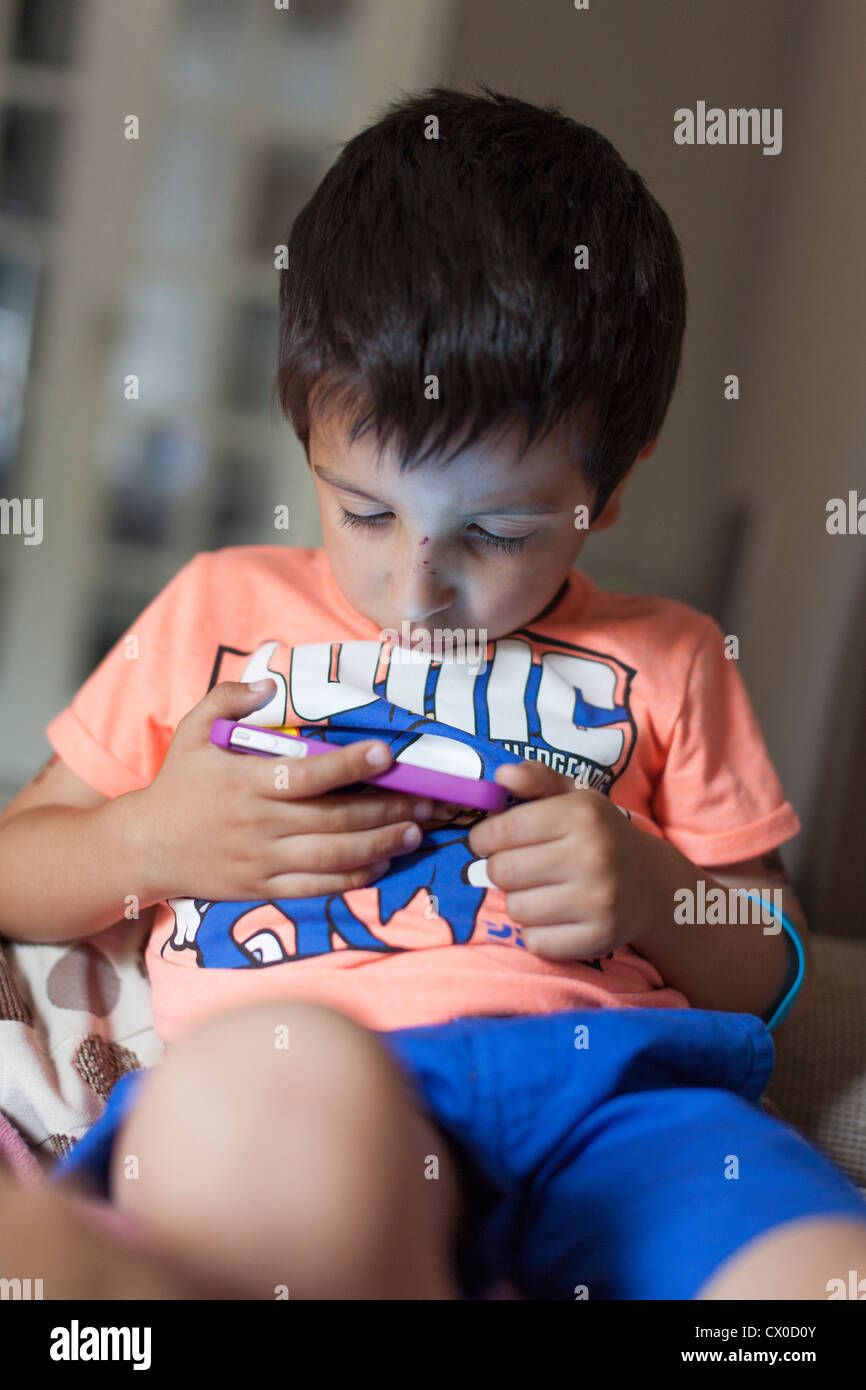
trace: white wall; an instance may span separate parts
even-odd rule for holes
[[[850,756],[862,707],[834,724],[834,692],[851,667],[852,643],[863,649],[863,633],[851,634],[855,600],[864,591],[866,538],[826,535],[826,499],[857,486],[866,494],[864,394],[860,385],[866,364],[863,275],[866,6],[853,0],[815,6],[806,0],[730,0],[724,5],[624,0],[579,11],[553,0],[499,0],[494,9],[487,0],[465,0],[448,81],[468,88],[477,78],[534,102],[553,103],[609,137],[669,213],[685,251],[690,310],[680,383],[657,452],[641,464],[626,489],[622,517],[614,529],[591,540],[582,558],[593,577],[615,588],[618,576],[710,609],[730,510],[742,498],[754,511],[723,613],[723,627],[741,637],[741,668],[779,774],[805,828],[784,854],[801,888],[816,877],[807,867],[817,851],[834,777],[826,746],[830,737],[836,764]],[[678,147],[673,141],[673,111],[701,99],[709,105],[783,108],[783,148],[777,156],[764,156],[759,147]],[[741,399],[725,402],[721,378],[731,371],[740,375]]]

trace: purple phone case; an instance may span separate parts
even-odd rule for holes
[[[403,762],[395,765],[378,776],[364,777],[363,782],[485,811],[498,811],[503,809],[510,799],[507,789],[490,780],[468,778],[434,771]],[[271,735],[278,735],[304,745],[308,754],[328,753],[343,745],[328,744],[321,740],[286,734],[277,728],[268,728],[244,722],[218,718],[213,721],[210,732],[210,741],[215,745],[234,751],[268,757],[280,755],[256,749],[238,747],[230,744],[231,732],[237,727],[253,729]]]

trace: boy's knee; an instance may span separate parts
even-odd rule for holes
[[[792,1219],[764,1232],[733,1253],[705,1281],[695,1295],[696,1300],[750,1300],[755,1299],[816,1300],[839,1296],[834,1289],[841,1288],[846,1297],[850,1267],[862,1269],[866,1260],[866,1219],[825,1214]]]
[[[258,1180],[276,1182],[280,1163],[300,1168],[319,1146],[331,1180],[338,1180],[337,1167],[346,1161],[347,1143],[358,1160],[382,1138],[403,1082],[381,1043],[359,1024],[329,1008],[292,1002],[256,1005],[210,1019],[171,1046],[143,1085],[135,1107],[118,1136],[111,1167],[111,1188],[121,1205],[137,1211],[157,1193],[161,1201],[173,1191],[184,1201],[194,1186],[196,1202],[226,1200],[226,1184],[256,1186]]]
[[[456,1177],[443,1154],[445,1183],[424,1184],[421,1156],[437,1143],[424,1117],[411,1105],[403,1076],[377,1037],[333,1010],[293,1004],[243,1009],[207,1023],[173,1046],[145,1082],[136,1105],[119,1134],[112,1160],[112,1192],[119,1204],[143,1220],[169,1252],[211,1262],[249,1286],[280,1281],[290,1265],[296,1286],[302,1278],[310,1288],[328,1288],[336,1270],[355,1288],[363,1285],[363,1271],[408,1242],[414,1260],[430,1259],[453,1226],[457,1200]],[[407,1201],[417,1215],[414,1235],[406,1216]]]

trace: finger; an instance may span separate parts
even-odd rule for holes
[[[561,841],[565,834],[573,832],[575,824],[573,813],[580,815],[582,810],[590,809],[569,806],[569,818],[563,816],[562,798],[548,798],[541,802],[527,801],[485,818],[471,828],[468,839],[473,853],[483,856],[488,856],[500,850],[539,844],[549,841]]]
[[[260,777],[262,794],[282,799],[293,799],[317,796],[329,791],[342,788],[385,771],[394,759],[389,745],[381,740],[365,740],[342,746],[335,746],[326,753],[293,758],[279,757],[270,760]]]
[[[433,800],[429,818],[437,822],[447,822],[455,819],[460,816],[469,814],[477,816],[479,814],[477,810],[454,803],[447,803]]]
[[[337,895],[351,890],[375,885],[390,869],[390,861],[386,860],[379,863],[361,866],[343,873],[322,874],[305,872],[290,872],[274,875],[265,881],[263,895],[272,901],[283,899]]]
[[[285,801],[281,795],[274,804],[275,826],[277,834],[290,834],[293,819],[303,817],[303,832],[339,834],[395,824],[425,822],[431,817],[433,805],[429,798],[420,798],[400,793],[378,792],[374,795],[361,795],[357,793],[331,792],[310,799]]]
[[[522,928],[521,934],[525,944],[531,952],[546,959],[574,963],[591,960],[606,954],[606,950],[599,947],[596,928],[572,924]]]
[[[347,835],[294,834],[274,840],[274,872],[306,871],[313,865],[317,874],[341,873],[409,853],[418,848],[422,837],[418,826],[401,823],[395,826],[380,827]]]
[[[567,882],[579,892],[579,869],[563,854],[561,842],[524,846],[496,852],[485,857],[485,871],[497,888],[509,893],[519,890]]]
[[[576,789],[575,780],[550,768],[542,762],[524,760],[518,763],[501,764],[497,769],[495,775],[496,782],[519,797],[527,799],[539,799],[560,794]]]
[[[544,886],[512,891],[505,894],[508,914],[523,927],[552,926],[559,927],[572,926],[577,928],[592,923],[597,928],[601,922],[613,926],[613,912],[606,887],[598,889],[589,884],[585,891],[577,891],[572,884],[549,884]]]
[[[213,687],[178,723],[175,738],[180,734],[182,743],[208,743],[212,722],[217,718],[236,720],[251,713],[265,704],[272,698],[276,689],[276,683],[268,678],[266,690],[255,690],[251,684],[240,682],[221,682]]]

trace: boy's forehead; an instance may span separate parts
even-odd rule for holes
[[[351,442],[347,422],[334,416],[325,420],[311,421],[309,452],[314,471],[327,482],[361,489],[385,486],[413,490],[420,485],[445,490],[455,498],[502,493],[510,499],[531,498],[538,503],[538,511],[552,510],[564,487],[574,484],[580,473],[573,461],[573,440],[563,431],[553,432],[542,440],[535,441],[521,458],[519,454],[524,434],[518,425],[510,426],[455,453],[450,462],[445,462],[454,449],[453,444],[419,464],[400,471],[400,448],[393,442],[382,450],[373,429]]]

